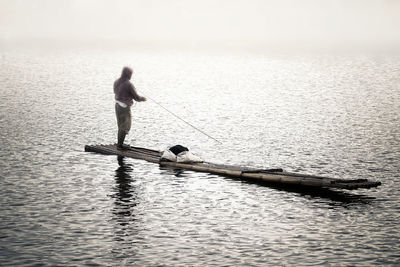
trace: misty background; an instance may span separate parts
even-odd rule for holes
[[[268,49],[349,50],[363,51],[367,50],[390,51],[397,50],[400,44],[400,1],[392,0],[304,0],[300,1],[288,0],[279,1],[273,0],[201,0],[150,0],[142,1],[120,0],[116,1],[96,0],[37,0],[33,1],[13,0],[0,0],[0,40],[3,45],[12,44],[33,45],[42,44],[57,45],[131,47],[172,48],[220,48]]]

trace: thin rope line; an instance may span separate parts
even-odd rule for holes
[[[190,123],[181,118],[177,115],[172,112],[163,106],[155,100],[150,97],[146,95],[144,96],[151,100],[156,104],[158,105],[166,111],[180,120],[184,122],[193,128],[205,135],[219,143],[221,144],[223,143],[208,134],[201,130],[196,127]],[[142,89],[141,91],[143,91]]]

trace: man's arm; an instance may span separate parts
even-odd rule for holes
[[[133,85],[132,83],[131,85],[131,93],[133,97],[134,100],[138,102],[146,101],[147,99],[144,97],[137,94],[136,89]]]

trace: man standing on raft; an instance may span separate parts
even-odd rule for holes
[[[118,128],[118,138],[117,149],[124,149],[123,145],[125,138],[129,131],[131,127],[131,107],[134,100],[138,102],[146,101],[146,98],[138,95],[134,86],[130,81],[133,71],[130,67],[124,67],[122,71],[121,77],[114,82],[115,106]]]

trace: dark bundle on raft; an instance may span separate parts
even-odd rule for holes
[[[234,177],[251,181],[261,181],[271,183],[327,188],[353,189],[364,188],[370,188],[380,186],[381,182],[370,181],[366,179],[360,179],[352,180],[332,178],[286,172],[281,169],[258,169],[238,166],[215,164],[206,162],[200,163],[184,163],[165,161],[161,161],[161,151],[137,147],[132,147],[128,146],[123,150],[118,150],[116,145],[85,145],[85,151],[90,152],[94,152],[109,155],[116,155],[138,159],[145,160],[149,162],[157,163],[163,166],[168,166],[180,168],[193,171],[204,172]]]

